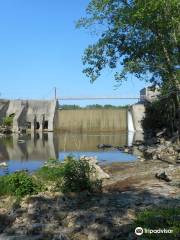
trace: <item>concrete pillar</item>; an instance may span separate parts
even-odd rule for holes
[[[131,106],[131,110],[133,119],[134,127],[136,131],[143,131],[142,125],[142,121],[145,115],[145,106],[142,104],[135,104]]]
[[[31,130],[33,133],[36,129],[36,116],[34,116],[33,120],[31,122]]]
[[[42,132],[43,130],[43,121],[41,121],[43,120],[39,121],[40,126],[38,130]]]

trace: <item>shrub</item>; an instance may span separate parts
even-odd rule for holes
[[[0,177],[0,192],[2,195],[7,194],[13,195],[18,197],[22,197],[26,195],[36,194],[41,190],[41,186],[36,183],[32,176],[28,175],[28,173],[22,171],[20,172],[14,173],[6,176]]]
[[[87,161],[74,159],[72,156],[68,156],[63,165],[62,179],[58,182],[58,184],[63,193],[64,192],[80,192],[85,190],[92,191],[97,190],[95,191],[100,190],[101,186],[101,182],[97,180],[92,180],[91,177],[91,173],[92,175],[95,171],[94,169]]]
[[[46,166],[44,166],[37,171],[36,173],[36,177],[44,181],[50,181],[55,183],[55,188],[60,190],[63,192],[80,192],[85,190],[92,191],[97,191],[101,190],[102,182],[98,180],[92,180],[92,174],[96,172],[95,171],[93,167],[89,165],[88,161],[74,159],[73,156],[68,156],[65,160],[64,162],[59,162],[59,160],[50,159],[46,162]]]
[[[169,239],[178,239],[180,226],[179,215],[180,217],[180,208],[169,208],[163,209],[165,208],[162,208],[158,209],[150,209],[139,213],[135,222],[135,226],[134,228],[138,227],[142,227],[144,229],[153,229],[151,230],[160,229],[164,229],[173,230],[173,233],[164,233],[158,234],[158,239],[160,240]],[[157,239],[157,234],[153,233],[151,234],[143,234],[144,239]]]
[[[86,190],[91,192],[96,191],[101,191],[102,182],[98,180],[92,180],[92,173],[94,176],[95,170],[87,161],[74,159],[72,156],[66,159],[63,163],[55,160],[49,160],[46,166],[43,167],[38,170],[33,177],[27,173],[23,171],[11,174],[6,176],[0,177],[0,194],[3,195],[8,194],[20,197],[27,195],[35,194],[42,190],[49,180],[54,184],[55,188],[60,190],[63,192],[80,192]]]
[[[13,122],[13,120],[14,116],[8,116],[4,118],[3,121],[3,125],[8,126],[12,126]]]

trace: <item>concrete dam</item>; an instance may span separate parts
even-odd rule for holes
[[[57,125],[56,128],[57,130],[68,131],[76,131],[80,132],[87,131],[127,131],[127,109],[79,109],[75,110],[58,110],[56,117],[56,121]]]
[[[130,108],[110,109],[88,109],[66,110],[59,109],[59,105],[58,101],[54,100],[49,101],[35,100],[0,100],[0,124],[2,124],[4,118],[13,115],[13,121],[12,126],[13,132],[19,132],[22,128],[32,132],[35,131],[67,131],[71,132],[75,131],[79,132],[92,131],[108,132],[117,131],[141,131],[142,129],[141,122],[144,116],[145,109],[143,104],[133,104]]]

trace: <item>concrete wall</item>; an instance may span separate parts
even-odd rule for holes
[[[57,101],[40,101],[30,100],[32,101],[28,101],[28,105],[27,109],[26,120],[27,122],[31,122],[31,126],[33,129],[34,125],[34,121],[38,122],[40,125],[39,131],[43,130],[43,122],[48,121],[48,129],[49,131],[53,131],[54,130],[55,118],[55,114],[57,106]]]
[[[12,114],[16,114],[15,115],[13,119],[13,131],[17,132],[19,127],[25,124],[24,121],[25,123],[24,114],[26,110],[27,106],[27,105],[26,101],[18,100],[12,100],[14,101],[9,101],[9,104],[6,112],[6,116],[8,116]]]
[[[127,129],[127,109],[82,109],[80,110],[58,110],[56,114],[56,123],[55,128],[56,130],[65,131],[81,131],[79,132],[88,131],[126,131]]]
[[[2,122],[4,117],[9,116],[12,114],[16,114],[15,115],[13,119],[13,131],[16,132],[21,128],[27,127],[28,124],[30,126],[29,129],[31,131],[37,130],[41,131],[45,130],[48,131],[52,131],[54,130],[55,118],[56,111],[58,103],[58,102],[54,100],[50,101],[32,100],[0,100],[0,125]],[[46,128],[45,125],[49,125]],[[47,122],[47,124],[44,123]],[[38,128],[37,126],[38,123]]]
[[[133,121],[135,131],[143,131],[142,125],[142,121],[145,115],[145,108],[144,104],[135,104],[131,106],[131,110]]]

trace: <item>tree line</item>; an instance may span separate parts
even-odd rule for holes
[[[59,105],[59,109],[67,110],[80,109],[120,109],[125,108],[125,109],[129,107],[129,105],[119,106],[117,106],[109,104],[104,105],[96,104],[88,105],[84,107],[77,105],[68,105],[64,104],[66,105]]]

